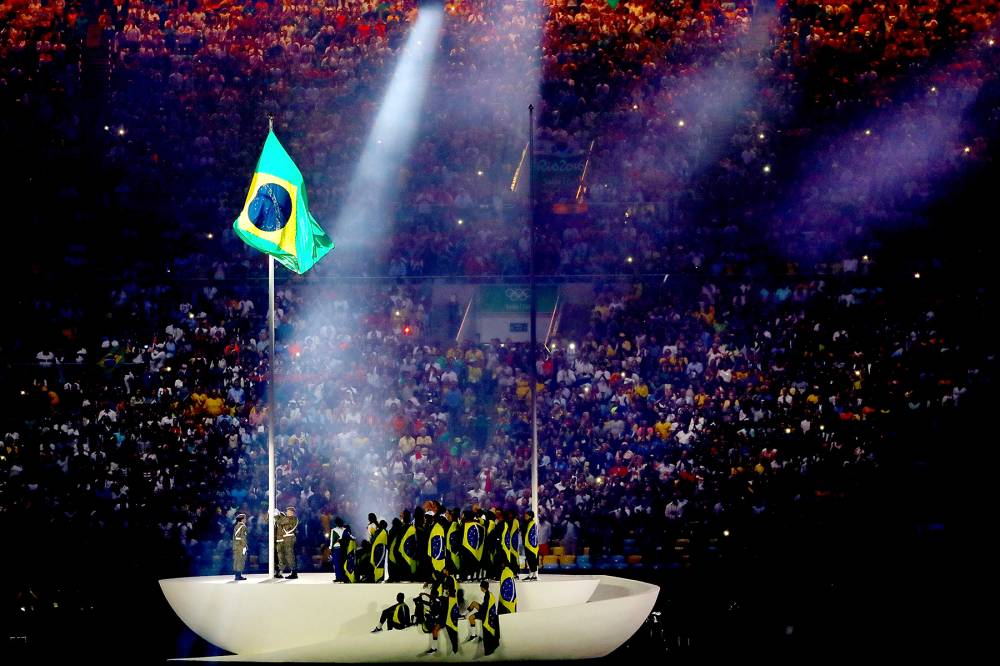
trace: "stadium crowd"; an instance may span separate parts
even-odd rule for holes
[[[526,265],[522,192],[509,192],[524,144],[518,84],[505,71],[540,71],[540,144],[553,154],[590,155],[586,220],[551,215],[538,244],[542,270],[560,274],[680,274],[662,285],[639,279],[594,283],[594,308],[572,333],[556,338],[539,362],[540,520],[568,553],[640,553],[646,562],[677,563],[676,540],[714,551],[724,529],[846,493],[880,463],[889,425],[913,412],[950,410],[991,374],[993,358],[968,354],[930,305],[893,310],[891,288],[871,278],[876,226],[916,221],[942,179],[990,159],[987,138],[995,134],[997,51],[990,37],[996,1],[898,5],[718,2],[569,0],[555,3],[450,2],[422,139],[405,171],[396,226],[372,272],[397,277],[519,275]],[[176,247],[145,266],[90,266],[115,285],[89,300],[32,295],[30,328],[42,334],[4,344],[18,370],[17,422],[6,427],[0,471],[5,512],[82,529],[123,529],[154,516],[171,566],[202,573],[225,571],[233,515],[247,511],[257,564],[266,559],[266,308],[258,281],[260,259],[224,231],[241,204],[268,110],[277,113],[277,132],[307,177],[314,213],[332,220],[391,67],[417,11],[414,2],[84,2],[3,0],[2,61],[5,134],[23,120],[39,164],[97,150],[108,186],[95,193],[54,171],[52,207],[91,222],[107,206],[152,223],[141,233]],[[525,510],[529,496],[528,360],[525,345],[499,340],[460,344],[431,327],[429,293],[424,283],[364,283],[361,287],[289,281],[278,294],[279,501],[299,507],[301,569],[321,565],[332,518],[417,507],[427,500]],[[316,270],[361,274],[370,258],[343,253]],[[90,118],[78,103],[96,88],[107,96]],[[818,165],[794,179],[785,171],[804,155]],[[775,256],[789,259],[778,273],[766,270]],[[455,96],[471,91],[465,109],[454,110]],[[881,169],[835,168],[878,160]],[[575,199],[575,188],[542,199]],[[530,25],[543,25],[538,49]]]

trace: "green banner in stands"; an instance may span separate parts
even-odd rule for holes
[[[530,293],[528,285],[485,285],[480,287],[480,313],[488,314],[530,313]],[[553,311],[556,302],[557,286],[538,286],[536,290],[536,296],[537,312],[542,313],[549,313]]]

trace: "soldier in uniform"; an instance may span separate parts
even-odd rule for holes
[[[278,567],[275,574],[275,578],[283,578],[282,572],[287,570],[291,572],[287,579],[297,579],[295,551],[296,533],[298,523],[294,506],[288,506],[285,514],[278,517],[276,524],[276,537],[278,556]]]
[[[245,564],[247,551],[247,534],[246,515],[242,513],[236,515],[236,522],[234,530],[232,546],[233,558],[233,568],[236,581],[247,580],[242,574],[245,568]]]

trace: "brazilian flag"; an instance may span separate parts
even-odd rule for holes
[[[389,547],[388,557],[390,565],[395,565],[397,562],[396,554],[398,550],[399,542],[398,536],[394,536],[390,538]]]
[[[380,582],[384,577],[385,558],[387,551],[387,537],[385,529],[378,531],[373,540],[370,555],[370,561],[374,571],[374,582]]]
[[[399,549],[399,552],[404,562],[408,565],[410,574],[415,575],[417,568],[417,539],[415,527],[413,525],[409,525],[404,532]]]
[[[393,613],[393,621],[398,628],[404,626],[402,620],[402,611],[404,607],[405,609],[405,604],[401,603],[395,606]]]
[[[501,537],[501,548],[504,554],[504,556],[508,561],[510,560],[511,542],[511,532],[509,523],[504,522]]]
[[[538,556],[537,524],[533,518],[528,524],[526,529],[527,535],[525,543],[525,549],[533,554],[534,558]]]
[[[309,212],[306,191],[301,173],[271,130],[268,135],[254,173],[243,209],[233,225],[234,231],[248,245],[272,256],[287,268],[297,273],[305,273],[335,245]]]
[[[483,619],[484,639],[484,651],[487,656],[493,653],[498,646],[500,634],[499,625],[498,600],[491,592],[486,591],[486,607]]]
[[[449,596],[448,601],[446,619],[446,626],[452,630],[457,631],[460,618],[459,617],[461,611],[458,604],[456,596]]]
[[[501,575],[500,588],[500,614],[516,612],[517,598],[514,573],[509,566],[504,568]]]
[[[521,543],[520,521],[515,517],[512,521],[511,526],[511,538],[510,549],[511,557],[516,563]]]
[[[124,353],[120,351],[113,351],[103,356],[97,363],[105,374],[111,373],[125,358]]]
[[[442,571],[445,565],[446,552],[447,550],[446,545],[445,532],[443,526],[439,523],[435,523],[430,533],[430,537],[428,543],[428,555],[434,570],[438,572]]]
[[[348,582],[352,583],[356,582],[357,563],[356,558],[356,552],[357,546],[353,536],[347,540],[345,551],[344,568],[345,576]]]
[[[451,571],[457,573],[460,569],[460,562],[459,555],[462,544],[462,533],[459,527],[458,521],[453,521],[448,529],[447,538],[448,549],[452,566]]]
[[[463,545],[468,552],[478,560],[481,558],[482,543],[477,524],[471,521],[464,524]]]
[[[478,536],[478,545],[476,554],[477,561],[482,561],[485,547],[486,537],[486,529],[484,525],[477,522],[475,525]]]

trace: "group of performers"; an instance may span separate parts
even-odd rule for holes
[[[390,524],[369,513],[367,529],[360,540],[340,517],[335,518],[329,536],[330,556],[336,583],[423,582],[425,591],[414,599],[415,613],[411,616],[402,594],[397,595],[397,604],[384,610],[374,632],[381,631],[382,624],[398,629],[416,624],[432,635],[434,642],[428,652],[434,652],[440,629],[446,630],[454,651],[458,651],[458,629],[461,618],[467,618],[470,626],[469,640],[483,639],[486,654],[492,654],[499,642],[499,615],[517,611],[516,584],[522,552],[528,573],[523,580],[537,580],[539,553],[535,515],[530,509],[520,516],[516,511],[484,510],[476,505],[462,512],[432,503],[411,512],[405,509]],[[295,544],[298,523],[293,506],[275,517],[276,578],[297,578]],[[233,562],[236,580],[242,580],[247,550],[246,515],[238,514],[233,539]],[[458,581],[479,581],[483,598],[466,604]],[[494,595],[489,588],[489,580],[499,581],[499,595]]]
[[[538,559],[537,528],[533,512],[529,510],[521,517],[514,511],[493,511],[474,507],[463,512],[456,509],[444,509],[435,506],[431,511],[419,507],[412,512],[405,510],[389,524],[370,513],[366,536],[359,543],[350,527],[337,517],[330,535],[330,550],[335,582],[352,583],[360,582],[405,581],[430,582],[434,573],[443,571],[446,567],[461,580],[501,580],[505,568],[515,576],[520,570],[519,557],[523,550],[527,573],[525,580],[537,579]]]
[[[399,581],[431,582],[435,573],[440,573],[446,568],[461,580],[501,580],[505,570],[509,570],[516,580],[520,567],[520,555],[523,551],[527,574],[525,580],[537,579],[539,552],[534,512],[527,510],[522,517],[515,511],[485,510],[477,506],[462,511],[433,504],[427,508],[419,507],[412,512],[405,510],[389,525],[374,514],[369,514],[367,530],[360,540],[341,518],[336,518],[329,534],[329,548],[335,582],[344,583]],[[276,578],[297,578],[295,544],[298,525],[294,507],[288,506],[284,514],[276,515],[275,534]],[[233,566],[236,580],[243,580],[247,549],[246,515],[242,513],[236,516],[233,539]]]

